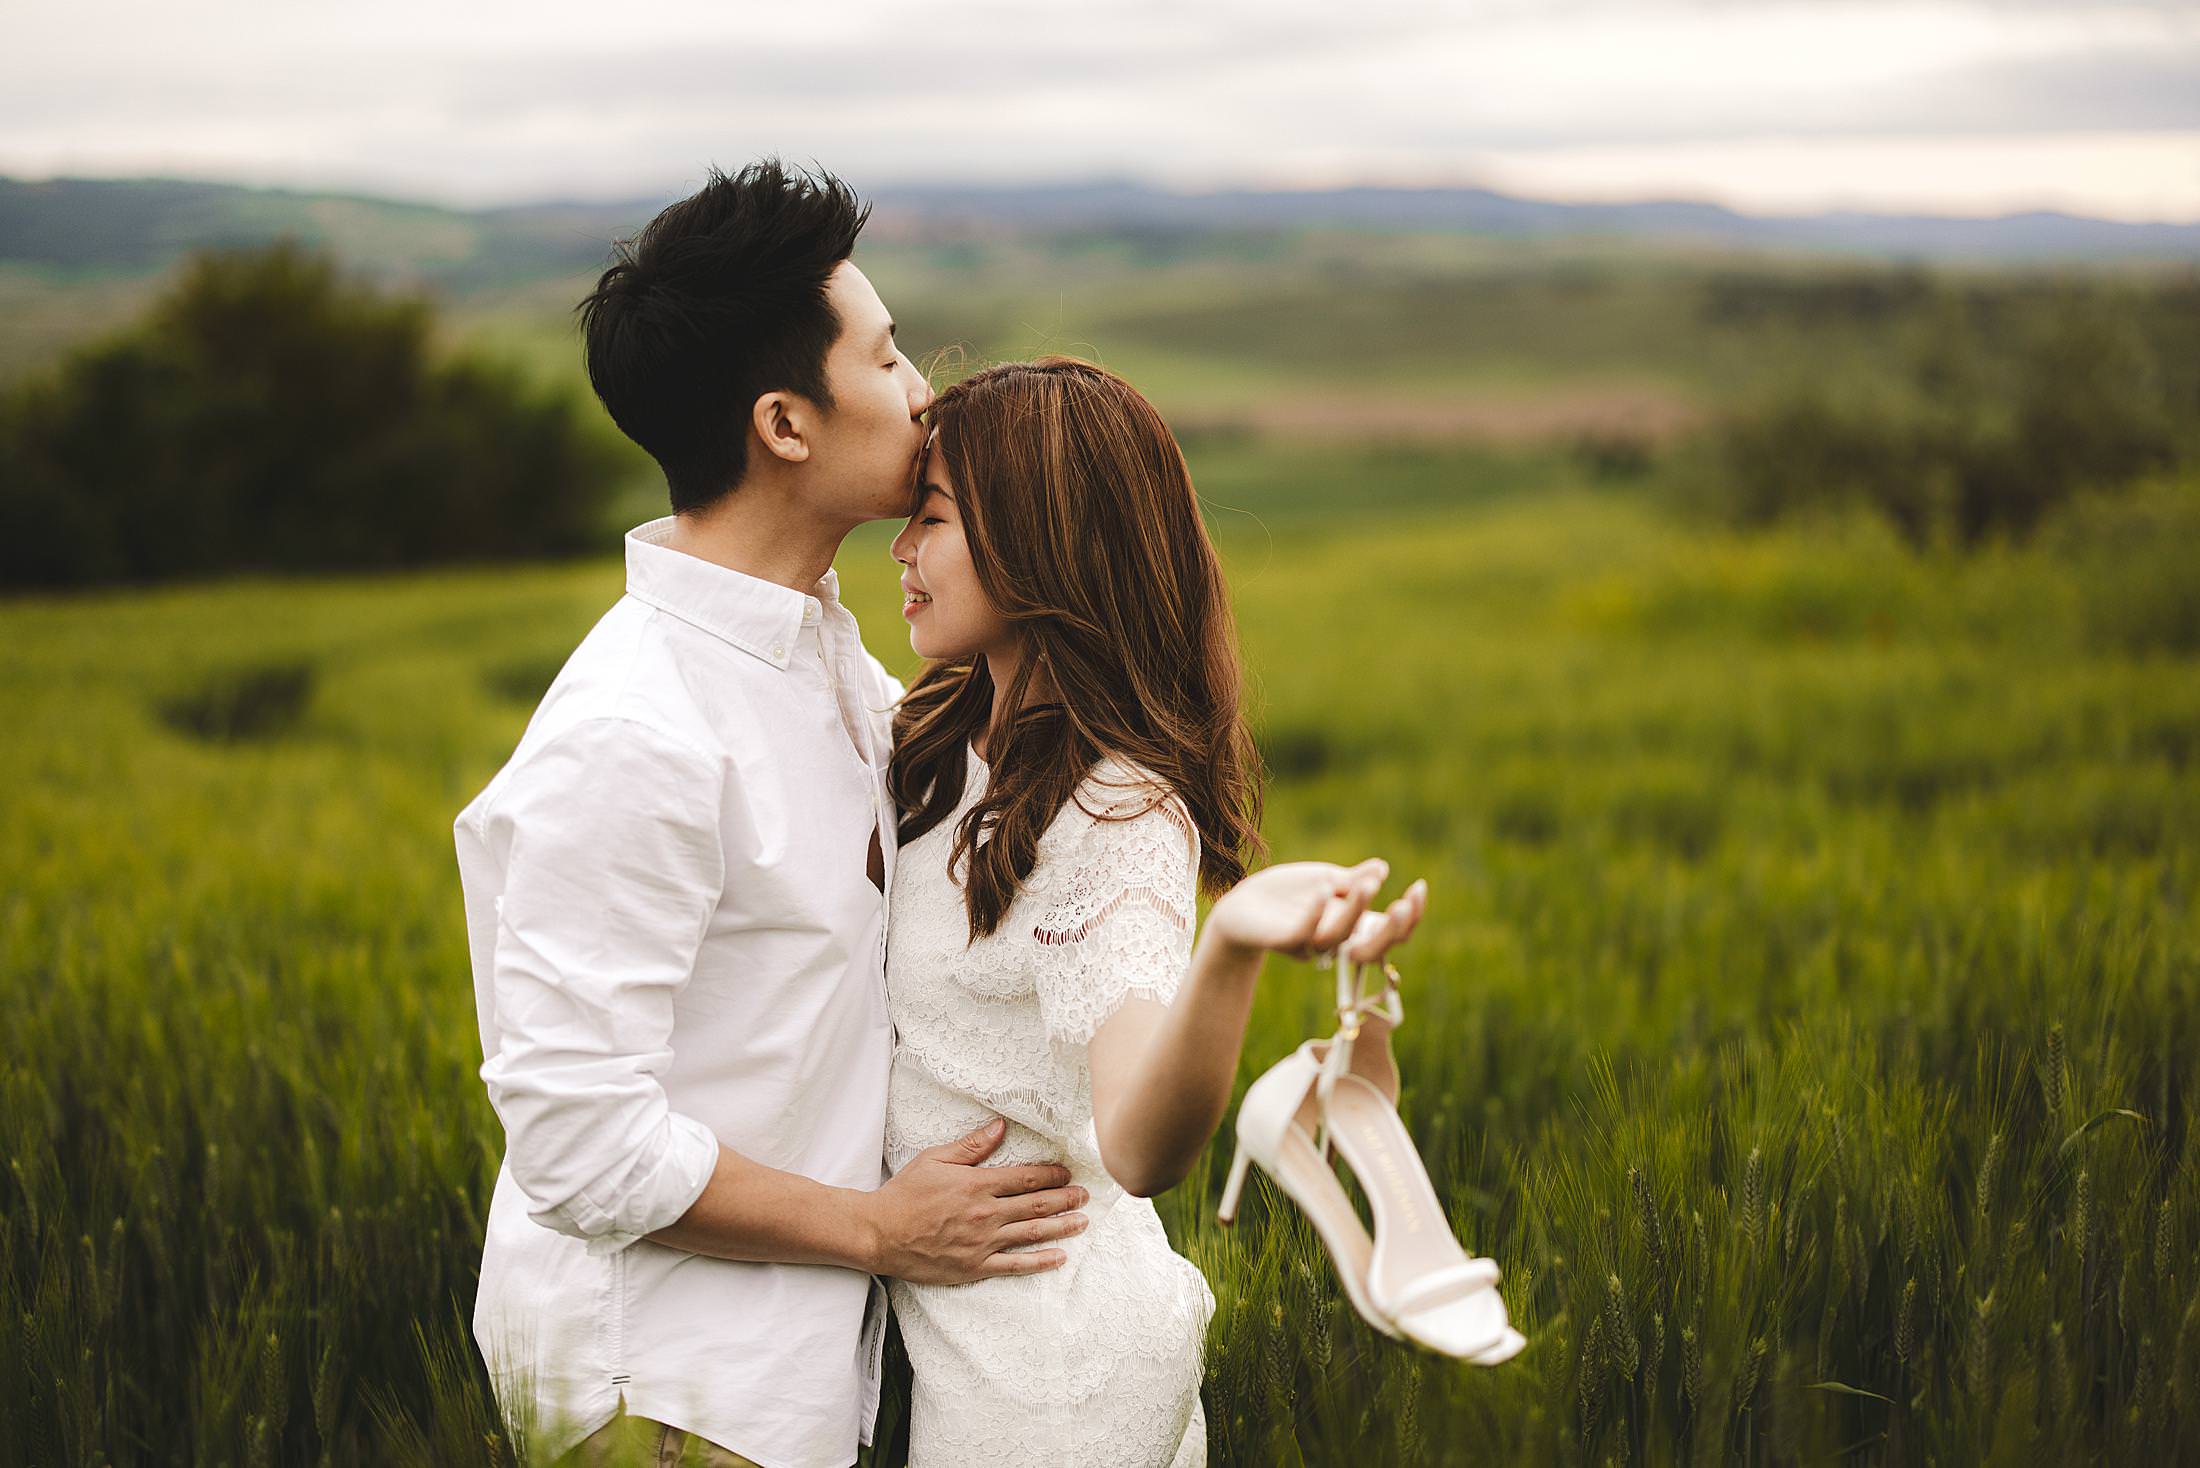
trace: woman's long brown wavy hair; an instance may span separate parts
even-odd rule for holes
[[[996,691],[982,657],[929,662],[896,709],[890,783],[904,843],[939,825],[964,796],[966,743],[988,726],[996,696],[1016,712],[989,750],[989,787],[956,829],[949,869],[963,868],[971,937],[993,933],[1033,868],[1040,836],[1105,756],[1151,769],[1181,799],[1201,838],[1200,885],[1211,896],[1234,884],[1259,852],[1260,766],[1242,711],[1242,676],[1226,589],[1182,453],[1156,409],[1123,379],[1083,360],[1051,356],[985,369],[939,393],[930,410],[933,446],[952,482],[976,577],[995,610],[1021,632],[1027,652],[1010,687]]]

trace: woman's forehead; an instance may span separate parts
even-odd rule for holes
[[[946,474],[944,463],[936,463],[935,451],[938,440],[938,429],[935,425],[929,432],[919,456],[917,468],[918,487],[920,498],[927,493],[937,493],[952,501],[953,497],[945,487]],[[936,466],[938,470],[938,479],[931,478]]]

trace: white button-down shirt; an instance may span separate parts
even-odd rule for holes
[[[775,1468],[844,1468],[875,1416],[885,1294],[867,1274],[831,1267],[727,1261],[661,1246],[642,1237],[679,1219],[703,1192],[720,1148],[835,1186],[872,1190],[882,1182],[884,1112],[892,1046],[883,982],[885,903],[866,870],[874,832],[890,873],[895,832],[886,787],[890,708],[901,688],[864,650],[830,572],[808,596],[668,548],[669,517],[627,535],[627,592],[587,635],[552,684],[509,761],[455,821],[488,1094],[508,1137],[488,1220],[474,1329],[508,1417],[531,1425],[533,1450],[554,1456],[625,1407]]]

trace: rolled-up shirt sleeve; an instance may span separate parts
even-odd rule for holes
[[[725,856],[718,825],[723,774],[719,764],[662,729],[622,717],[584,720],[552,736],[514,768],[485,823],[484,837],[503,851],[505,872],[493,952],[493,1047],[480,1072],[507,1135],[507,1166],[537,1223],[590,1243],[591,1252],[613,1252],[680,1218],[702,1193],[715,1165],[720,1143],[706,1125],[671,1108],[661,1077],[671,1063],[675,997],[687,983],[724,884]]]

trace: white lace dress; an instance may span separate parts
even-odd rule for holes
[[[972,752],[963,800],[952,816],[900,850],[890,902],[888,996],[896,1037],[886,1128],[889,1163],[897,1172],[921,1149],[957,1138],[1000,1113],[1011,1125],[987,1165],[1061,1163],[1090,1194],[1088,1230],[1061,1243],[1069,1259],[1059,1270],[952,1286],[888,1285],[913,1370],[911,1468],[947,1468],[1065,1454],[1059,1461],[1176,1468],[1206,1463],[1205,1424],[1199,1397],[1204,1337],[1215,1300],[1199,1269],[1172,1250],[1151,1201],[1124,1193],[1102,1166],[1094,1133],[1086,1043],[1129,995],[1170,1001],[1189,962],[1196,918],[1197,834],[1176,798],[1153,805],[1157,782],[1113,761],[1101,766],[1041,838],[1033,874],[995,932],[970,944],[962,889],[946,864],[956,823],[982,793],[988,769]],[[1126,820],[1097,820],[1085,813],[1145,812]]]

